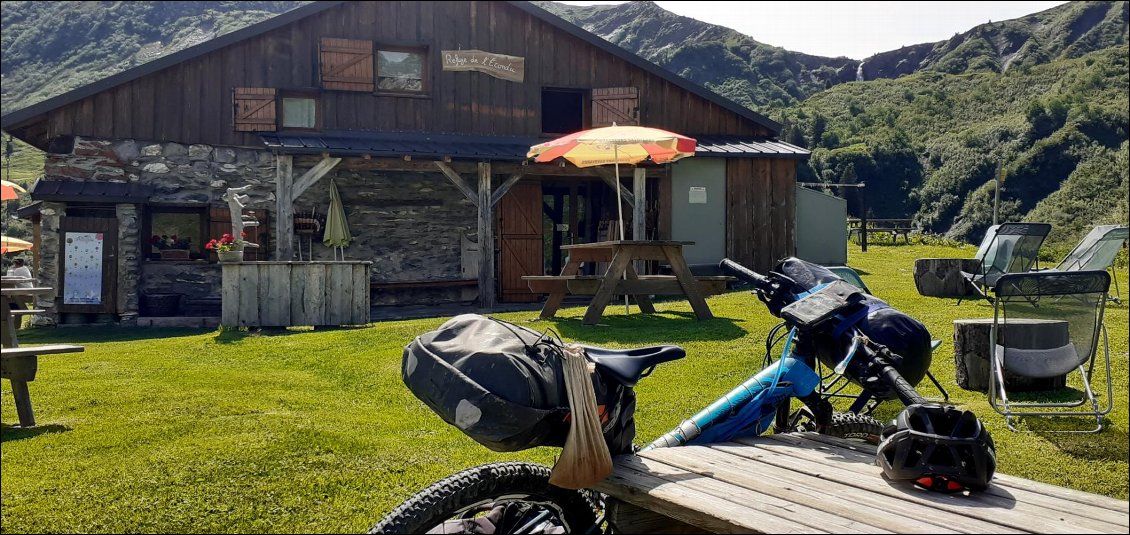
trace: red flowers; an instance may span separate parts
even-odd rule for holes
[[[225,233],[218,239],[213,239],[205,244],[205,249],[220,252],[224,252],[239,249],[241,249],[245,243],[242,239],[236,239],[229,233]],[[241,232],[241,238],[246,238],[246,232]]]

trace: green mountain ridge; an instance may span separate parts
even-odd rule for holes
[[[1006,170],[1002,219],[1042,219],[1056,224],[1052,241],[1075,241],[1092,224],[1126,221],[1128,112],[1127,23],[1130,1],[1074,2],[1016,19],[985,23],[944,41],[907,46],[860,60],[809,55],[764,44],[736,31],[670,13],[652,2],[582,7],[546,2],[534,3],[603,38],[783,124],[782,139],[813,149],[812,161],[801,169],[801,179],[834,182],[867,182],[867,206],[875,216],[911,217],[924,229],[976,242],[991,221],[992,178],[999,164]],[[122,2],[48,2],[6,1],[0,4],[0,111],[12,111],[304,4],[296,1]],[[38,174],[18,167],[36,158],[19,158],[13,177]],[[853,214],[862,209],[858,199],[848,198]]]

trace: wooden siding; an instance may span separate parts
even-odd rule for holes
[[[234,131],[232,90],[239,87],[296,89],[320,87],[319,49],[322,38],[368,40],[379,46],[424,47],[428,50],[427,95],[393,96],[354,91],[321,90],[320,101],[324,130],[354,129],[534,136],[541,135],[541,88],[637,88],[640,123],[688,134],[768,135],[765,128],[609,54],[504,2],[477,1],[473,2],[349,2],[282,27],[173,66],[52,111],[47,117],[48,136],[77,135],[261,147],[256,133]],[[441,71],[440,50],[477,49],[526,58],[526,80],[522,83],[503,81],[482,73]]]
[[[728,159],[726,172],[727,202],[727,220],[726,253],[728,257],[761,273],[767,273],[779,259],[795,254],[795,160],[768,160]]]

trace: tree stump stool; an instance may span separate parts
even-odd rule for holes
[[[977,270],[980,262],[975,259],[934,258],[916,259],[913,277],[918,293],[923,296],[946,297],[961,297],[971,295],[978,295],[970,287],[962,275],[962,271],[972,273]]]
[[[990,384],[990,360],[992,353],[990,342],[993,319],[954,320],[954,350],[956,383],[963,389],[987,392]],[[1014,319],[1002,325],[1002,332],[999,336],[1001,345],[1012,348],[1025,349],[1047,349],[1061,347],[1070,342],[1067,321],[1035,319]],[[1006,369],[1004,373],[1006,386],[1009,391],[1037,391],[1058,390],[1066,387],[1066,375],[1049,378],[1033,378],[1014,375]]]

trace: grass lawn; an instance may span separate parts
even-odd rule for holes
[[[9,384],[5,380],[2,404],[2,531],[8,532],[362,532],[416,490],[457,470],[493,460],[530,460],[551,463],[557,450],[539,449],[513,454],[494,454],[440,421],[401,384],[399,370],[403,346],[416,335],[439,326],[445,318],[378,323],[365,328],[261,334],[191,330],[64,328],[20,332],[23,343],[78,343],[86,346],[86,353],[41,357],[38,380],[30,384],[39,429],[10,429],[16,418]],[[911,276],[914,258],[972,256],[974,250],[935,246],[872,246],[866,254],[849,245],[850,261],[875,293],[924,322],[935,337],[947,341],[936,353],[932,368],[958,404],[975,411],[990,427],[997,445],[1001,472],[1126,499],[1128,455],[1127,364],[1128,318],[1125,305],[1108,308],[1116,396],[1106,431],[1098,435],[1061,435],[1009,432],[982,394],[956,388],[950,339],[954,318],[991,317],[991,307],[983,302],[925,298],[916,293]],[[565,309],[555,321],[531,322],[537,312],[499,314],[502,318],[538,329],[553,327],[566,339],[613,346],[676,343],[689,350],[687,359],[662,366],[639,386],[638,442],[649,442],[760,369],[764,336],[777,321],[746,291],[711,298],[714,321],[696,322],[686,302],[658,303],[659,314],[623,316],[623,307],[609,307],[604,327],[582,327],[583,308]],[[888,402],[881,416],[894,416],[898,407]]]

